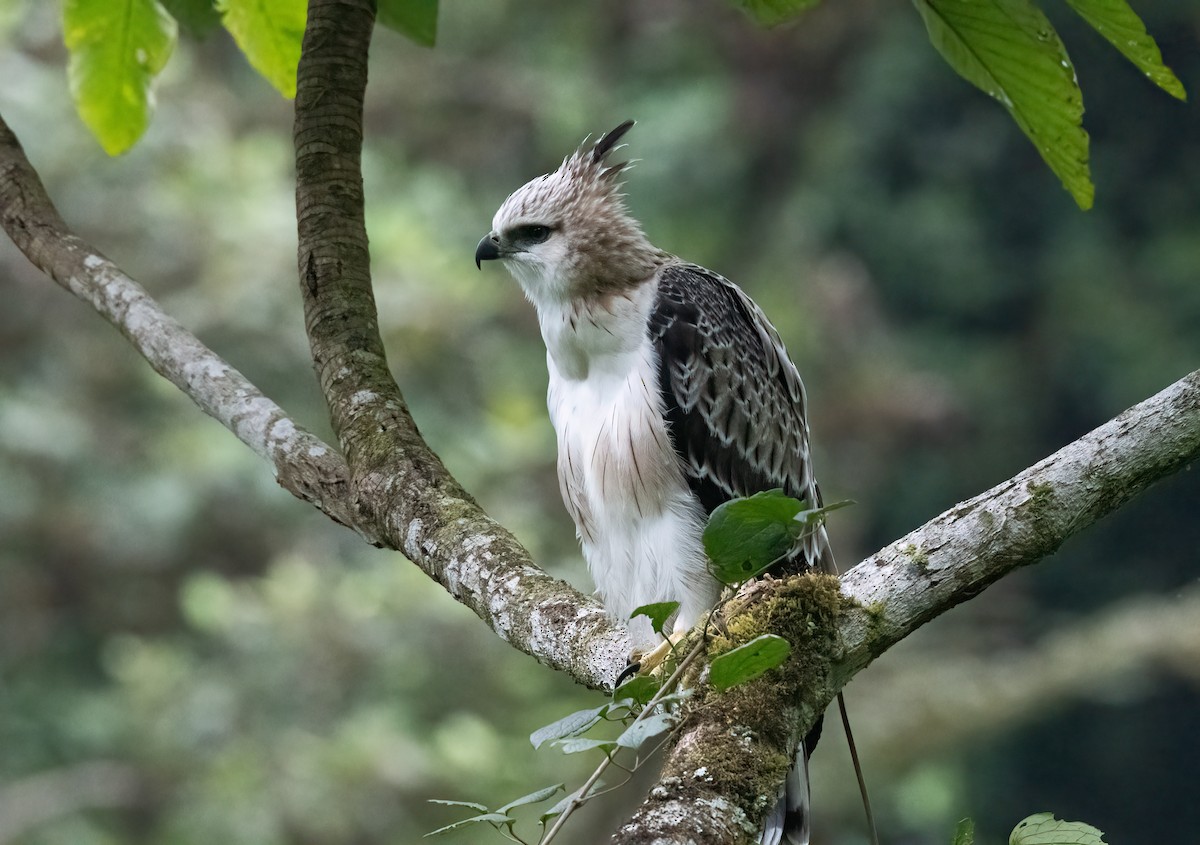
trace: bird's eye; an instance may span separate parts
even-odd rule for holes
[[[549,237],[552,231],[550,227],[543,225],[534,224],[518,226],[514,228],[511,233],[511,239],[514,241],[527,244],[537,244],[545,242]]]

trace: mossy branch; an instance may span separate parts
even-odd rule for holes
[[[977,594],[1013,569],[1047,558],[1064,542],[1150,485],[1200,458],[1200,371],[1196,371],[1011,479],[950,510],[863,561],[837,582],[827,576],[811,575],[753,583],[723,608],[728,637],[713,644],[717,653],[767,632],[783,636],[792,643],[792,657],[786,665],[724,695],[703,690],[689,702],[690,712],[665,763],[662,780],[613,841],[625,845],[701,842],[756,843],[765,815],[775,801],[794,748],[841,688],[873,659],[926,622]]]

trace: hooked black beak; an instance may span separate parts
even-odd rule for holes
[[[499,241],[498,235],[492,233],[482,238],[477,247],[475,254],[475,260],[477,267],[481,269],[482,262],[486,260],[494,260],[500,258]]]

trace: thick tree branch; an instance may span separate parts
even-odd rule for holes
[[[94,308],[125,335],[158,373],[176,385],[206,413],[220,422],[272,466],[279,483],[292,494],[319,507],[336,521],[356,527],[369,541],[375,538],[355,524],[345,506],[348,472],[342,457],[319,439],[294,423],[283,410],[158,306],[144,289],[68,228],[57,211],[14,134],[0,116],[0,224],[33,265]]]
[[[595,688],[610,685],[629,652],[625,630],[611,624],[597,603],[535,567],[520,542],[483,512],[425,443],[387,366],[371,286],[361,178],[362,112],[367,76],[367,56],[374,20],[374,4],[368,0],[312,0],[298,72],[295,129],[300,286],[313,357],[336,431],[350,466],[354,501],[362,521],[376,527],[384,543],[403,552],[510,643]]]
[[[1046,558],[1068,539],[1157,481],[1200,458],[1200,374],[1198,370],[1001,485],[953,508],[859,564],[841,579],[840,591],[830,589],[825,575],[755,583],[726,607],[730,637],[714,646],[716,652],[766,632],[784,636],[793,644],[793,656],[785,668],[723,695],[698,694],[664,766],[663,779],[615,838],[615,843],[755,843],[766,810],[773,804],[792,749],[840,689],[869,662],[924,623],[978,593],[1013,569]]]

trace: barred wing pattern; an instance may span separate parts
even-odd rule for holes
[[[708,513],[726,500],[780,487],[786,494],[819,505],[822,500],[811,470],[805,394],[802,382],[779,337],[761,310],[735,284],[697,265],[672,262],[659,271],[657,300],[648,327],[660,360],[659,380],[672,443],[682,462],[689,485]],[[835,571],[824,528],[819,528],[803,545],[804,560],[795,564]]]

